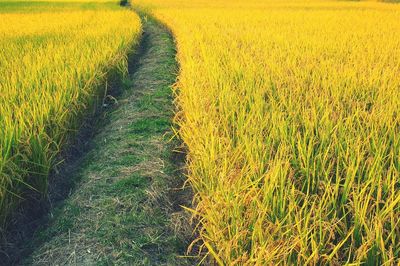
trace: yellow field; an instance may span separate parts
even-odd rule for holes
[[[46,193],[48,173],[55,162],[56,156],[69,136],[78,128],[85,111],[95,103],[96,99],[104,95],[104,83],[107,72],[112,68],[121,72],[126,71],[126,53],[138,39],[141,29],[139,17],[132,12],[122,9],[118,11],[88,11],[30,13],[0,13],[0,217],[2,222],[14,205],[17,198],[21,196],[19,192],[27,187]]]
[[[371,2],[214,0],[134,0],[133,3],[150,11],[171,29],[176,38],[181,69],[177,86],[177,96],[179,133],[189,150],[188,159],[189,180],[194,189],[196,208],[193,212],[200,224],[200,237],[211,256],[221,265],[330,264],[360,263],[393,265],[400,262],[400,36],[400,5]]]

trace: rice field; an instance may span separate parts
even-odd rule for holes
[[[293,0],[131,0],[132,5],[162,22],[174,35],[180,68],[174,90],[175,102],[175,133],[185,143],[187,179],[194,192],[193,208],[187,208],[196,224],[196,239],[189,248],[198,251],[203,264],[234,265],[400,265],[400,4],[371,1]],[[127,55],[138,42],[142,33],[142,21],[132,10],[120,8],[118,1],[98,0],[0,1],[0,233],[21,201],[35,195],[46,197],[49,176],[61,159],[60,155],[72,142],[86,117],[102,103],[112,77],[127,75]],[[127,236],[138,224],[124,224],[146,215],[139,207],[124,206],[117,195],[111,194],[109,206],[122,207],[115,215],[98,221],[96,226],[111,225],[99,238],[85,235],[84,227],[68,227],[68,242],[73,231],[84,232],[77,238],[80,246],[93,237],[111,245],[106,253],[103,242],[97,249],[116,259],[132,259],[127,247],[134,247],[133,254],[140,254],[142,246],[155,253],[154,230],[147,224],[140,224],[146,242],[141,246]],[[150,173],[165,171],[163,158],[152,163],[133,156],[119,167],[133,178],[123,186],[125,194],[135,191],[157,211],[157,197],[153,187],[138,188],[138,182],[152,179],[136,172],[142,166]],[[125,122],[127,138],[144,141],[136,132],[164,134],[145,117],[141,123]],[[126,109],[115,114],[126,115],[125,119],[145,115],[141,111],[159,101],[166,105],[169,100],[143,95],[144,100],[131,107],[135,114],[128,114]],[[152,93],[163,74],[156,72],[153,79],[139,75],[143,92]],[[147,32],[148,42],[142,46],[151,51],[150,43],[161,45],[165,34]],[[132,145],[114,156],[125,156],[128,151],[137,154],[147,154],[142,144]],[[146,58],[140,61],[140,68],[149,74],[145,64],[150,62],[155,70],[159,58]],[[83,210],[89,209],[98,215],[111,211],[85,207],[80,211],[84,221],[91,221]],[[55,237],[55,257],[63,258],[62,243]],[[184,219],[177,214],[170,227],[183,228]],[[168,219],[157,213],[153,220],[162,224]],[[163,70],[173,49],[165,48],[170,52],[159,65]],[[101,182],[114,182],[110,173],[106,172]],[[62,226],[52,233],[59,232],[61,241],[66,240]],[[112,226],[122,221],[125,226],[119,231]],[[112,231],[119,232],[117,237],[105,240]],[[90,191],[89,204],[96,196],[95,191]],[[163,53],[157,50],[149,53],[159,57]],[[154,31],[154,21],[147,28]],[[160,109],[152,108],[146,115]],[[131,75],[128,82],[135,84]]]
[[[83,117],[94,109],[106,93],[107,78],[110,73],[122,75],[127,71],[126,54],[138,40],[141,30],[141,24],[139,18],[135,13],[119,7],[117,2],[101,5],[94,2],[86,5],[69,5],[64,3],[56,8],[52,3],[41,3],[41,9],[35,8],[32,2],[25,4],[21,2],[6,2],[1,3],[0,20],[0,219],[2,226],[19,201],[23,198],[27,190],[35,191],[45,195],[47,190],[49,172],[59,162],[57,156],[79,128]]]
[[[220,265],[276,265],[280,264],[313,265],[397,265],[400,261],[400,5],[379,2],[315,1],[198,0],[133,0],[133,4],[151,13],[170,28],[176,39],[180,72],[175,91],[177,110],[176,116],[177,130],[188,149],[188,179],[195,193],[193,215],[198,222],[199,242],[209,258]]]

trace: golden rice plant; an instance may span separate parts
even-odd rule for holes
[[[320,265],[366,264],[371,265],[394,265],[400,262],[400,18],[400,5],[372,2],[320,1],[193,0],[134,0],[133,4],[150,11],[171,29],[177,41],[178,57],[181,67],[176,93],[178,131],[188,148],[188,178],[195,192],[196,207],[192,212],[199,222],[199,235],[207,252],[219,265],[275,265],[279,264]]]
[[[22,191],[28,188],[42,193],[46,193],[48,172],[56,162],[56,157],[68,138],[78,129],[86,110],[95,104],[96,100],[104,94],[105,87],[101,85],[111,67],[126,72],[126,53],[138,39],[141,31],[140,21],[137,15],[127,10],[119,10],[84,11],[20,13],[0,13],[0,217],[1,225],[22,196]]]

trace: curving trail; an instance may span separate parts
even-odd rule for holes
[[[112,97],[101,121],[101,127],[97,127],[99,132],[90,140],[88,150],[68,172],[74,183],[74,188],[66,200],[56,205],[45,228],[37,232],[29,245],[34,252],[21,264],[46,265],[181,265],[187,265],[191,262],[177,256],[185,253],[190,232],[184,213],[179,206],[187,193],[174,189],[182,184],[183,177],[179,170],[182,165],[182,157],[172,152],[177,144],[169,141],[172,135],[171,128],[173,113],[172,94],[170,86],[175,82],[177,67],[175,59],[175,47],[171,36],[165,28],[152,19],[142,16],[142,20],[144,32],[139,50],[131,63],[130,75],[124,82],[125,91],[116,99]],[[183,232],[189,232],[185,237]]]

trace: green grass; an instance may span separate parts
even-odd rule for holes
[[[152,119],[150,120],[145,118],[134,122],[130,126],[132,129],[131,133],[138,134],[148,136],[153,133],[161,132],[165,131],[165,127],[170,125],[170,121],[166,118],[160,118]]]
[[[173,216],[178,217],[180,222],[185,216],[183,210],[173,210],[174,203],[170,194],[176,195],[180,193],[173,190],[183,178],[179,171],[172,151],[178,143],[170,141],[173,112],[171,84],[175,82],[176,66],[174,44],[168,32],[155,21],[149,18],[144,26],[143,46],[137,60],[133,63],[136,69],[133,75],[122,83],[129,85],[117,99],[118,103],[105,112],[97,127],[99,132],[89,144],[90,149],[77,164],[68,173],[74,188],[69,198],[57,205],[43,227],[29,243],[28,249],[33,249],[33,253],[24,263],[38,265],[36,264],[119,265],[189,265],[188,261],[177,257],[185,253],[188,244],[183,234],[192,232],[173,222]]]

